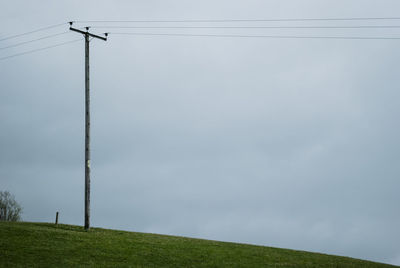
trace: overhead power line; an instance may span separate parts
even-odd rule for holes
[[[296,36],[292,35],[288,36],[284,35],[241,35],[219,34],[197,34],[175,33],[134,33],[114,32],[109,33],[115,35],[123,35],[146,36],[170,36],[193,37],[209,37],[242,38],[260,38],[283,39],[337,39],[368,40],[400,40],[400,37],[369,37],[347,36]]]
[[[206,22],[268,22],[291,21],[350,21],[359,21],[382,20],[400,20],[400,17],[349,17],[347,18],[292,18],[270,19],[197,19],[175,20],[89,20],[73,21],[76,23],[179,23],[184,22],[193,23],[197,22],[201,23]]]
[[[28,54],[44,50],[61,46],[76,42],[82,40],[82,38],[81,38],[61,43],[50,46],[40,48],[15,54],[8,56],[7,56],[0,58],[0,60],[3,60],[14,57]]]
[[[0,50],[6,49],[19,46],[30,43],[35,42],[42,40],[47,39],[58,36],[63,35],[69,33],[69,31],[66,32],[50,35],[39,38],[27,41],[15,44],[3,47],[0,47]]]
[[[0,39],[0,41],[3,41],[15,38],[22,36],[31,34],[42,31],[58,27],[64,25],[68,24],[66,23],[59,23],[61,24],[57,24],[41,28],[40,28],[36,30],[31,31],[23,33],[10,36],[3,38]]]
[[[347,26],[113,26],[115,25],[110,26],[106,26],[91,26],[91,28],[104,29],[373,29],[400,28],[400,25],[369,25]]]
[[[148,26],[114,25],[95,25],[90,27],[100,29],[102,28],[107,29],[399,29],[400,25],[332,25],[320,26],[316,25],[294,26],[247,26],[243,25],[239,26],[219,26],[215,25],[205,26]],[[75,21],[72,23],[153,23],[197,22],[274,22],[285,21],[289,22],[312,21],[369,21],[400,20],[400,17],[349,17],[347,18],[293,18],[271,19],[229,19],[197,20],[193,19],[185,20],[99,20]],[[400,40],[400,37],[392,36],[383,37],[377,36],[312,36],[290,35],[254,35],[232,34],[212,34],[178,33],[151,33],[129,32],[111,32],[112,34],[117,35],[148,36],[205,37],[238,38],[259,38],[282,39],[337,39],[368,40]],[[10,36],[0,39],[0,41],[3,41],[39,32],[66,25],[68,23],[61,23],[41,28],[23,33]],[[11,55],[0,58],[2,60],[64,45],[78,41],[79,40],[74,40],[48,46]],[[19,46],[54,37],[68,33],[69,32],[63,32],[45,36],[11,45],[0,47],[0,50]]]

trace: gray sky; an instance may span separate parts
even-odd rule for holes
[[[107,42],[96,40],[91,41],[92,130],[92,225],[99,227],[168,234],[247,243],[336,254],[396,264],[400,264],[399,163],[399,71],[400,67],[399,41],[263,39],[111,36]],[[55,211],[60,211],[60,222],[83,225],[84,147],[84,40],[73,44],[0,61],[0,190],[10,190],[24,208],[23,219],[27,221],[54,221]],[[208,1],[157,0],[143,1],[69,1],[9,1],[2,5],[0,38],[46,26],[73,20],[232,19],[361,17],[393,17],[400,8],[400,3],[394,0],[322,1]],[[287,30],[176,29],[162,31],[172,33],[235,34],[400,36],[398,30]],[[78,38],[78,34],[70,33],[60,37],[0,51],[0,57]],[[66,25],[48,32],[0,42],[2,47],[49,34],[69,30]],[[291,22],[285,25],[368,25],[372,22]],[[379,21],[377,25],[399,25],[400,21]],[[163,32],[149,29],[134,32]],[[245,25],[282,25],[255,23]],[[94,34],[105,31],[93,29]]]

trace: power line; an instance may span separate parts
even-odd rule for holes
[[[400,17],[351,17],[347,18],[293,18],[271,19],[207,19],[201,20],[203,19],[173,20],[91,20],[73,21],[76,23],[174,23],[189,22],[187,23],[198,22],[200,23],[205,22],[267,22],[290,21],[356,21],[379,20],[400,20]]]
[[[238,38],[260,38],[283,39],[340,39],[345,40],[343,39],[362,40],[400,40],[400,37],[367,37],[345,36],[302,36],[268,35],[240,35],[218,34],[194,34],[172,33],[130,33],[116,32],[112,32],[109,34],[118,35],[124,35],[147,36],[171,36],[194,37],[215,37]]]
[[[400,25],[379,25],[373,26],[375,25],[341,26],[117,26],[111,25],[113,26],[91,26],[91,28],[104,29],[164,29],[373,29],[400,28]]]
[[[0,41],[8,40],[14,38],[30,34],[35,33],[37,32],[46,30],[58,27],[67,24],[65,23],[60,23],[62,24],[57,24],[41,28],[39,28],[39,29],[27,32],[15,35],[0,39]]]
[[[353,40],[400,40],[400,37],[370,37],[348,36],[309,36],[287,35],[251,35],[217,34],[198,34],[176,33],[146,33],[124,32],[113,32],[110,34],[117,35],[150,36],[202,37],[240,38],[259,38],[282,39],[335,39],[344,40],[348,39]],[[175,28],[180,29],[203,29],[217,28],[226,29],[242,29],[252,28],[256,29],[260,28],[273,29],[282,29],[321,28],[321,29],[332,28],[400,28],[400,25],[380,25],[374,26],[363,25],[359,26],[235,26],[203,26],[194,27],[186,26],[94,26],[91,28],[122,28],[145,29],[149,28],[156,29],[171,29]],[[75,21],[78,22],[209,22],[238,21],[294,21],[317,20],[400,20],[400,17],[383,17],[381,18],[348,18],[306,19],[281,19],[259,20],[186,20],[164,21],[159,20],[155,21],[99,21]],[[24,52],[15,54],[9,56],[1,57],[0,60],[3,60],[14,57],[28,54],[68,44],[79,41],[80,39],[69,41]],[[37,41],[50,38],[68,33],[69,32],[63,32],[27,41],[4,47],[0,47],[0,50],[18,46]],[[29,34],[30,34],[64,25],[67,23],[63,23],[42,28],[32,31],[0,39],[2,41]]]
[[[27,41],[15,44],[3,47],[0,47],[0,50],[6,49],[19,46],[30,43],[38,41],[45,39],[48,39],[57,36],[63,35],[69,33],[69,31],[67,32],[59,33],[51,35],[46,36],[39,38]]]
[[[15,54],[8,56],[0,58],[0,60],[3,60],[14,57],[28,54],[33,53],[35,52],[44,50],[61,46],[72,43],[83,40],[81,39],[83,38],[79,38],[74,40],[61,43],[54,45],[41,48],[24,52]]]

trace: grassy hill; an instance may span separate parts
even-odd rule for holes
[[[16,223],[0,222],[0,267],[7,267],[21,266],[26,267],[75,267],[82,266],[105,267],[393,267],[388,265],[364,261],[350,258],[298,251],[258,246],[204,240],[152,234],[139,233],[93,228],[89,232],[85,232],[82,227],[66,225],[55,226],[54,224],[38,223]]]

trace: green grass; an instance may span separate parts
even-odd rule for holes
[[[93,228],[88,232],[84,231],[82,227],[67,225],[58,225],[43,223],[18,223],[0,222],[0,267],[80,267],[84,266],[103,267],[391,267],[393,266],[349,258],[299,251],[266,247],[187,238],[152,234],[130,232]]]

